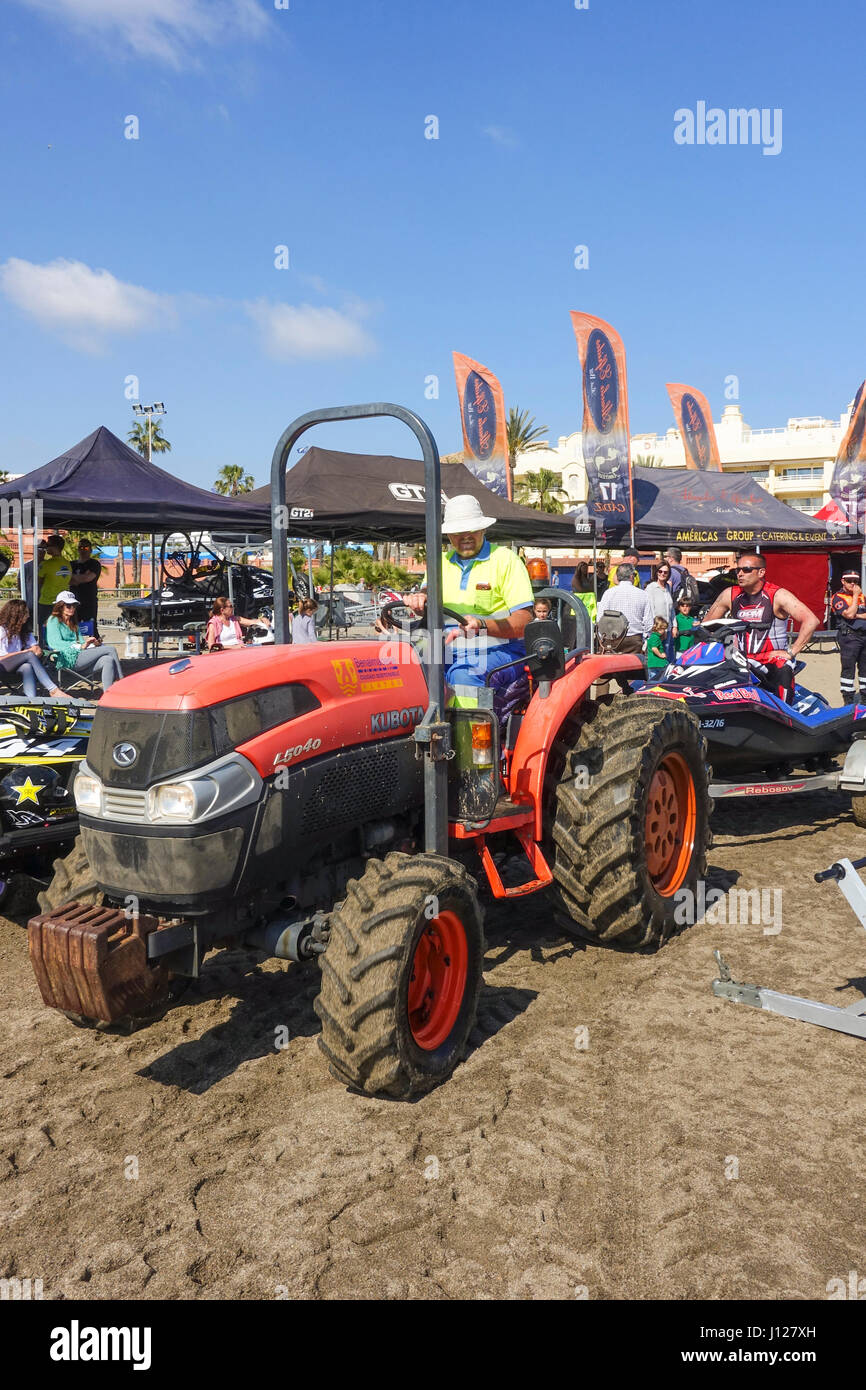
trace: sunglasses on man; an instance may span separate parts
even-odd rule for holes
[[[735,566],[735,572],[739,574],[757,572],[764,567],[762,566]]]

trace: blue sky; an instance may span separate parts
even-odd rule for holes
[[[728,375],[739,377],[739,403],[754,428],[803,414],[839,415],[866,371],[859,313],[863,216],[862,17],[849,3],[756,5],[740,0],[592,1],[578,12],[572,0],[290,0],[289,10],[258,0],[9,0],[0,14],[4,64],[0,134],[5,199],[0,244],[3,406],[0,466],[18,473],[42,464],[102,423],[124,437],[132,416],[124,381],[134,374],[144,401],[165,400],[173,470],[206,487],[224,463],[241,463],[262,483],[278,434],[294,416],[316,406],[385,398],[414,407],[429,420],[444,453],[462,445],[450,352],[463,351],[499,373],[508,403],[528,408],[555,439],[579,426],[580,379],[568,310],[582,309],[610,320],[626,341],[632,432],[672,425],[664,381],[684,381],[705,391],[718,419]],[[716,107],[782,108],[782,150],[770,157],[757,146],[679,146],[674,141],[674,112],[703,102]],[[396,425],[373,423],[319,431],[318,440],[337,447],[416,453],[411,437]],[[589,269],[574,269],[573,248],[589,247]],[[290,269],[273,266],[278,245],[289,246]],[[439,139],[425,140],[425,117],[438,117]],[[439,377],[439,399],[425,399],[425,380]],[[129,115],[139,121],[139,139],[123,138]]]

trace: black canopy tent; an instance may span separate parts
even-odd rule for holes
[[[0,486],[0,503],[18,507],[17,521],[20,579],[23,594],[23,535],[25,515],[34,528],[34,565],[36,528],[44,526],[64,526],[68,528],[150,532],[152,556],[156,533],[174,530],[197,531],[224,528],[269,534],[270,516],[268,507],[214,494],[180,479],[137,454],[108,429],[103,425],[52,462]],[[155,637],[157,621],[155,613],[152,628]]]
[[[286,474],[286,500],[289,534],[323,540],[385,541],[407,543],[424,541],[424,463],[420,460],[390,456],[347,453],[312,446]],[[510,540],[537,548],[571,546],[575,543],[574,519],[511,503],[491,492],[461,464],[442,464],[442,492],[445,497],[469,493],[477,497],[486,513],[498,519],[488,534],[495,540]],[[250,504],[269,504],[270,487],[262,487],[247,495]]]
[[[825,526],[774,497],[746,474],[680,469],[634,467],[633,476],[635,523],[635,544],[655,549],[672,544],[687,549],[742,549],[755,546],[765,549],[852,549],[852,537],[829,532]],[[605,540],[615,548],[629,543],[631,538],[626,528],[616,531],[606,527]],[[858,548],[864,542],[862,537],[853,541]]]
[[[657,550],[672,544],[686,550],[759,550],[768,554],[767,574],[770,581],[790,589],[819,616],[826,611],[827,593],[833,567],[832,556],[863,549],[863,538],[829,531],[825,525],[789,506],[762,488],[748,474],[638,467],[634,468],[635,544]],[[631,536],[624,528],[617,533],[605,532],[605,542],[616,548],[628,544]]]
[[[193,485],[141,457],[103,425],[59,457],[29,473],[0,486],[0,501],[40,503],[43,525],[82,528],[97,527],[103,530],[141,531],[234,529],[269,534],[270,528],[269,508],[250,502],[249,498],[227,498]]]

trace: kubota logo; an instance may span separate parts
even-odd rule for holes
[[[382,712],[371,716],[371,733],[377,733],[386,732],[392,730],[412,726],[421,721],[424,714],[423,708],[419,706]]]
[[[137,760],[139,750],[133,743],[127,742],[121,742],[114,746],[112,753],[113,760],[119,767],[126,768],[132,766]]]

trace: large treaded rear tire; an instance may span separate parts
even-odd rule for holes
[[[79,835],[68,855],[55,860],[53,877],[47,888],[37,896],[40,913],[53,911],[66,902],[74,900],[83,902],[89,905],[102,905],[103,895],[97,884],[85,853],[82,839]]]
[[[632,950],[658,945],[688,919],[688,913],[678,912],[685,891],[696,893],[698,880],[704,875],[711,836],[706,746],[696,718],[682,704],[638,694],[586,705],[582,723],[568,725],[555,755],[553,847],[554,898],[559,921],[590,940]],[[688,793],[693,814],[684,852],[673,863],[670,883],[652,875],[648,863],[648,804],[656,773],[670,767],[678,769],[695,790]]]
[[[383,861],[370,860],[362,877],[348,882],[345,900],[332,912],[329,946],[319,958],[322,980],[321,991],[314,1006],[323,1026],[320,1044],[333,1075],[355,1090],[401,1098],[423,1094],[449,1076],[462,1058],[475,1021],[485,945],[476,881],[458,862],[432,854],[409,855],[394,852]],[[460,969],[447,953],[441,956],[447,971],[454,970],[458,985],[444,1014],[446,1033],[435,1045],[418,1046],[423,1033],[420,1011],[409,1013],[420,958],[439,929],[459,936],[454,957],[462,956]]]

